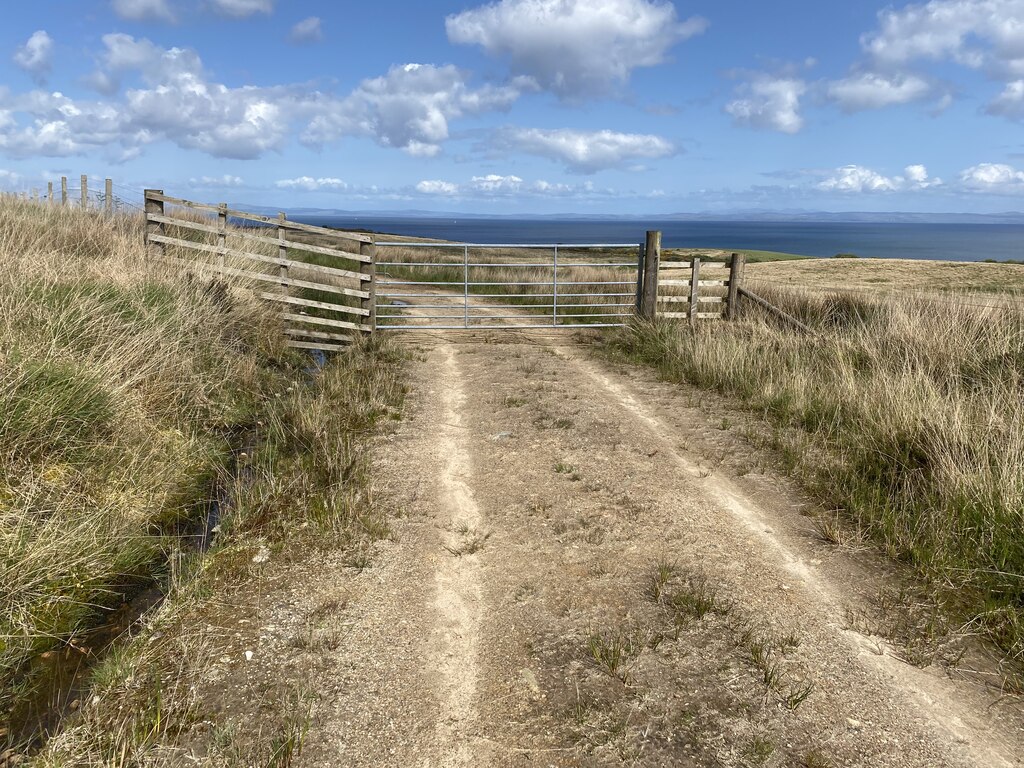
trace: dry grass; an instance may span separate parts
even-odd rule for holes
[[[789,466],[830,509],[839,509],[856,531],[881,543],[892,556],[915,566],[964,624],[992,638],[1011,658],[1024,659],[1024,387],[1024,318],[1017,312],[948,301],[934,302],[919,298],[872,300],[845,294],[806,293],[763,286],[758,291],[816,329],[815,337],[801,334],[751,310],[740,324],[708,324],[694,331],[679,324],[636,325],[610,340],[612,350],[656,367],[663,376],[736,396],[774,425],[774,443]]]
[[[26,721],[53,703],[41,698],[54,667],[45,661],[90,645],[93,627],[106,623],[133,593],[154,584],[197,603],[205,593],[191,581],[252,543],[280,541],[289,526],[305,523],[337,533],[337,542],[358,549],[369,533],[384,530],[361,492],[366,482],[365,441],[377,422],[393,414],[401,395],[396,355],[378,343],[358,345],[309,383],[305,359],[285,347],[277,318],[238,281],[226,283],[154,264],[144,257],[141,219],[104,216],[0,198],[0,469],[0,744],[26,738],[32,724]],[[61,764],[131,765],[188,722],[191,651],[166,641],[111,657],[128,672],[112,684],[138,711],[97,709],[76,734],[56,747]],[[218,547],[230,554],[198,562],[168,555],[185,547],[218,487],[231,490]],[[236,451],[241,436],[261,449],[249,457]],[[168,605],[157,622],[172,622],[180,607]]]

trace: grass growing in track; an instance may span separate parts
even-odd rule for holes
[[[809,294],[764,288],[757,291],[810,325],[818,335],[806,336],[748,308],[744,322],[711,324],[694,330],[678,323],[638,324],[610,337],[611,352],[654,367],[665,379],[684,381],[738,398],[776,427],[776,440],[791,468],[829,508],[839,509],[896,558],[911,564],[930,580],[949,610],[995,642],[1011,658],[1024,661],[1024,399],[1024,329],[1020,313],[911,298],[874,300],[839,294]]]
[[[0,252],[6,268],[0,274],[0,753],[26,734],[24,718],[44,713],[50,702],[38,698],[55,670],[47,660],[73,656],[132,594],[153,584],[172,595],[155,621],[188,623],[185,616],[210,596],[209,571],[230,582],[246,575],[231,564],[251,561],[253,546],[279,546],[297,525],[362,557],[367,538],[386,529],[366,499],[366,440],[376,424],[393,416],[402,396],[397,355],[380,342],[358,344],[310,380],[305,357],[287,349],[275,313],[238,286],[148,261],[142,244],[143,223],[139,218],[109,217],[0,198]],[[172,631],[160,642],[128,646],[97,667],[95,681],[106,695],[70,732],[54,739],[42,760],[63,765],[136,765],[189,724],[199,703],[186,700],[192,684],[183,661],[192,653],[171,642],[182,634]],[[192,555],[184,538],[204,516],[216,485],[231,490],[215,552],[207,559]],[[239,435],[257,449],[240,455]],[[245,480],[231,479],[236,464]]]

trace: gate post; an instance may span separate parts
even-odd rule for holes
[[[369,242],[360,242],[359,251],[361,255],[370,256],[371,262],[362,264],[361,269],[363,276],[360,281],[360,290],[366,291],[370,294],[369,298],[361,300],[361,307],[369,311],[369,315],[364,319],[372,332],[376,330],[377,324],[376,286],[377,288],[376,268],[377,248],[373,240]]]
[[[646,247],[646,242],[640,242],[638,248],[637,273],[637,280],[635,300],[635,312],[639,317],[642,312],[642,306],[644,286],[644,274]]]
[[[726,319],[731,321],[738,319],[738,310],[739,290],[741,289],[745,270],[745,254],[733,253],[731,262],[726,313]]]
[[[166,247],[164,243],[151,241],[151,237],[155,235],[159,236],[164,234],[165,228],[164,224],[150,219],[150,214],[164,216],[164,203],[160,198],[163,194],[163,190],[145,189],[144,194],[144,207],[146,218],[145,242],[148,255],[163,259],[165,255]]]
[[[642,289],[640,301],[640,317],[653,322],[656,318],[658,286],[658,271],[660,262],[662,233],[658,231],[647,231],[644,252],[644,262],[642,278]]]

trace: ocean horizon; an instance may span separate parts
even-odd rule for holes
[[[736,249],[774,251],[813,257],[826,257],[851,253],[864,258],[934,259],[947,261],[1024,260],[1024,225],[1012,224],[817,222],[614,220],[448,218],[308,215],[294,218],[305,223],[344,229],[358,229],[397,235],[486,244],[513,243],[639,243],[648,229],[661,230],[664,248]]]

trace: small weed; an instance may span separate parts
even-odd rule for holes
[[[805,755],[800,764],[801,768],[833,768],[833,764],[818,750],[811,750]]]
[[[506,408],[518,408],[524,406],[527,401],[526,397],[507,395],[504,399],[503,403]]]
[[[783,702],[789,711],[795,711],[811,694],[815,688],[815,684],[811,681],[801,681],[787,690],[783,696]]]
[[[753,765],[764,765],[769,759],[775,751],[775,747],[772,741],[759,736],[755,736],[744,750],[745,756],[750,760]]]
[[[634,650],[631,638],[618,632],[612,634],[592,635],[588,641],[588,648],[591,656],[600,668],[610,675],[619,679],[624,683],[628,682],[629,672],[626,665]]]
[[[557,429],[564,429],[562,430],[570,429],[576,424],[572,419],[564,418],[560,418],[555,420],[552,424],[553,427]]]
[[[676,574],[678,569],[675,564],[665,561],[658,561],[655,566],[653,573],[649,577],[645,593],[653,602],[661,602],[666,586]]]

